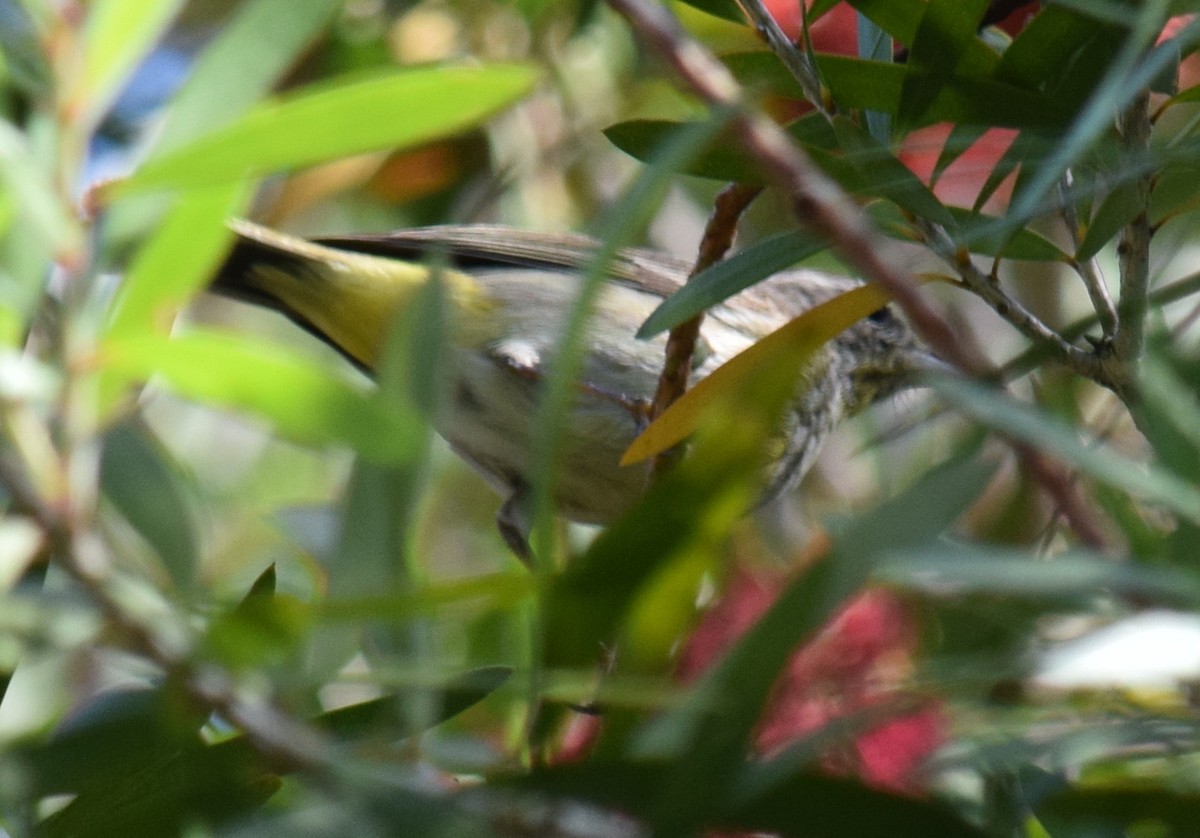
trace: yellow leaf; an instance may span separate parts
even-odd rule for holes
[[[680,443],[694,432],[715,408],[735,402],[744,390],[747,380],[765,370],[800,369],[823,345],[862,318],[890,302],[886,292],[873,285],[866,285],[835,297],[802,314],[738,354],[699,382],[666,410],[633,441],[620,460],[622,466],[644,461]]]

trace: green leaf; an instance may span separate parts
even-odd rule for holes
[[[833,123],[844,153],[844,160],[857,170],[859,187],[856,191],[862,194],[885,198],[920,217],[952,230],[956,225],[955,218],[924,183],[888,149],[845,117],[835,117]]]
[[[922,123],[922,118],[960,64],[969,46],[976,41],[976,33],[988,4],[985,0],[929,0],[910,49],[897,115],[902,130]]]
[[[91,125],[108,109],[122,85],[167,29],[183,4],[183,0],[166,0],[148,4],[141,0],[96,0],[88,6],[82,46],[82,60],[76,80],[67,93],[67,102],[76,109],[84,125]]]
[[[1090,91],[1086,102],[1052,151],[1015,191],[1005,225],[1018,226],[1041,211],[1042,202],[1048,190],[1058,183],[1066,170],[1112,128],[1113,114],[1121,110],[1176,57],[1176,40],[1151,48],[1164,23],[1165,0],[1155,0],[1142,7],[1136,25],[1113,55],[1110,48],[1095,57],[1103,71]],[[1192,21],[1178,37],[1179,44],[1189,44],[1200,39],[1200,22]]]
[[[1195,522],[1200,522],[1200,489],[1160,467],[1141,464],[1113,452],[1105,446],[1085,444],[1079,437],[1078,431],[1053,418],[1038,413],[981,385],[965,381],[940,378],[932,382],[938,394],[952,405],[987,426],[1049,452],[1092,477],[1171,510]]]
[[[192,510],[183,490],[176,466],[169,461],[169,455],[145,428],[128,422],[117,426],[105,436],[101,464],[101,488],[105,496],[158,554],[175,585],[182,591],[189,591],[194,581],[199,560],[198,541]]]
[[[187,78],[173,98],[166,112],[155,146],[155,153],[162,154],[229,123],[268,93],[281,76],[293,66],[298,56],[333,18],[342,5],[341,0],[306,0],[302,4],[284,0],[254,0],[239,5],[234,14],[191,67]]]
[[[1118,185],[1105,196],[1088,226],[1075,257],[1079,261],[1085,261],[1092,258],[1107,244],[1114,240],[1118,233],[1141,212],[1145,210],[1139,185],[1135,182],[1126,182]]]
[[[935,801],[917,799],[868,787],[856,780],[832,776],[811,770],[793,772],[770,789],[745,802],[720,821],[720,827],[741,831],[787,835],[837,836],[841,838],[890,838],[894,836],[938,836],[942,838],[984,838],[985,832],[969,824],[947,806]]]
[[[746,18],[735,0],[682,0],[685,4],[715,16],[727,20],[739,23],[746,23]]]
[[[1040,233],[1028,228],[1023,228],[1010,233],[996,233],[997,221],[995,217],[956,207],[949,207],[950,212],[956,219],[958,228],[954,236],[956,243],[974,253],[987,256],[1019,260],[1070,262],[1070,257],[1049,239]]]
[[[528,66],[515,64],[483,67],[420,67],[357,80],[345,79],[306,90],[258,107],[238,121],[164,155],[153,157],[128,179],[116,187],[121,195],[126,191],[197,186],[306,166],[327,160],[370,151],[411,147],[466,130],[526,94],[536,80],[536,72]]]
[[[2,2],[0,6],[0,51],[2,55],[4,72],[17,87],[34,99],[41,99],[49,95],[52,85],[52,72],[43,49],[40,33],[26,10],[11,2]]]
[[[1200,579],[1193,573],[1171,568],[1147,566],[1115,561],[1104,556],[1078,551],[1057,555],[1051,560],[1032,557],[1025,551],[958,543],[928,546],[910,554],[900,552],[883,560],[874,573],[874,578],[885,584],[905,587],[939,597],[962,597],[976,594],[1074,601],[1115,594],[1175,607],[1194,608],[1200,606]]]
[[[727,132],[721,132],[680,169],[681,173],[727,181],[758,183],[763,181],[763,176],[757,164],[745,154]],[[603,131],[605,135],[617,148],[644,162],[649,161],[663,142],[674,133],[702,123],[685,123],[662,120],[633,120],[613,125]],[[789,123],[786,130],[793,138],[805,145],[829,148],[836,147],[836,137],[827,120],[821,114],[812,114]]]
[[[148,335],[107,341],[102,350],[107,371],[139,382],[155,378],[176,393],[211,404],[248,411],[270,420],[282,434],[304,443],[322,445],[336,442],[349,445],[370,459],[386,462],[405,461],[417,456],[424,439],[423,425],[408,411],[380,399],[366,387],[330,373],[317,364],[284,351],[281,347],[193,329],[172,339]]]
[[[911,127],[942,122],[960,124],[1019,128],[1061,126],[1065,118],[1060,107],[1042,94],[993,78],[952,74],[943,80],[934,97]],[[817,66],[835,101],[844,108],[873,110],[894,115],[900,114],[903,86],[908,75],[904,65],[833,55],[817,54]]]
[[[114,302],[108,325],[108,334],[115,339],[157,330],[164,333],[169,331],[179,310],[212,276],[223,259],[233,238],[233,233],[226,224],[228,219],[241,215],[250,197],[248,183],[233,180],[228,184],[190,191],[180,197],[159,225],[132,258]]]
[[[32,155],[27,144],[27,139],[8,122],[0,120],[0,181],[13,195],[21,217],[27,219],[39,243],[51,257],[58,257],[74,251],[81,245],[82,235],[77,222],[58,199],[58,191],[52,184],[44,167]]]
[[[712,266],[689,280],[687,284],[664,301],[643,323],[637,334],[638,339],[647,339],[670,329],[752,285],[811,256],[828,248],[828,244],[807,232],[795,230],[770,237]]]

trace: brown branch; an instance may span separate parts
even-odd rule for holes
[[[1144,350],[1145,340],[1145,323],[1149,308],[1149,254],[1152,232],[1148,216],[1151,182],[1151,174],[1143,174],[1136,182],[1140,212],[1123,230],[1118,247],[1120,275],[1120,298],[1118,306],[1118,328],[1113,342],[1115,390],[1128,405],[1132,396],[1137,367]],[[1124,148],[1135,154],[1144,154],[1149,146],[1152,127],[1149,114],[1149,91],[1142,91],[1118,117],[1118,128]]]
[[[761,187],[734,183],[722,190],[714,201],[713,211],[707,223],[699,246],[697,259],[688,277],[688,281],[723,259],[733,242],[739,220],[744,211],[761,191]],[[663,367],[650,411],[650,420],[659,416],[686,391],[692,368],[692,361],[703,318],[701,313],[671,329],[667,342]],[[662,473],[677,458],[675,448],[655,456],[652,469],[652,478]]]
[[[791,198],[793,208],[802,223],[830,242],[844,260],[868,279],[882,285],[901,307],[926,344],[948,362],[966,372],[981,372],[988,368],[985,360],[962,346],[947,323],[920,295],[915,278],[884,257],[882,239],[855,203],[796,146],[784,131],[760,111],[746,106],[739,85],[724,66],[701,45],[686,35],[666,7],[638,0],[609,0],[610,5],[629,20],[635,31],[656,48],[695,93],[715,108],[734,111],[731,128],[740,142],[770,176],[768,180]]]
[[[608,0],[609,4],[629,22],[634,31],[655,48],[694,93],[715,108],[733,112],[732,131],[745,150],[760,163],[770,182],[790,197],[794,211],[802,223],[830,242],[845,262],[858,270],[863,277],[882,286],[903,310],[915,331],[936,354],[964,373],[980,376],[991,374],[990,364],[967,342],[958,340],[948,322],[924,299],[913,276],[885,257],[882,239],[856,204],[797,147],[783,130],[760,111],[748,106],[734,77],[707,49],[686,35],[666,7],[641,0]],[[1090,543],[1098,534],[1089,517],[1079,518],[1083,505],[1062,466],[1056,467],[1039,455],[1030,466],[1078,533]],[[1013,442],[1016,452],[1028,461],[1027,449]]]

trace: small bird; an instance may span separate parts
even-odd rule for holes
[[[436,272],[450,302],[446,395],[433,420],[434,429],[505,498],[497,518],[502,536],[518,555],[528,558],[529,494],[533,425],[543,379],[553,362],[565,320],[599,244],[587,237],[529,232],[491,225],[443,226],[372,235],[304,240],[244,221],[236,221],[236,244],[211,287],[218,293],[277,310],[324,341],[369,375],[375,369],[394,315],[412,301]],[[612,260],[589,323],[586,356],[571,413],[554,498],[561,516],[594,525],[611,522],[639,499],[648,478],[646,465],[620,467],[621,455],[642,429],[663,363],[665,339],[637,340],[636,329],[661,302],[683,285],[690,267],[679,259],[649,250],[625,249]],[[927,367],[930,356],[918,345],[907,325],[884,306],[831,341],[803,371],[779,438],[771,444],[764,502],[798,483],[815,459],[826,437],[839,421],[909,385],[912,373]],[[775,275],[707,311],[693,361],[693,383],[759,339],[820,302],[861,285],[860,281],[811,270],[789,270]]]

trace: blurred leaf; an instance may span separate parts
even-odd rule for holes
[[[102,353],[108,371],[135,380],[160,380],[176,393],[214,405],[245,410],[270,419],[282,434],[308,444],[324,445],[336,442],[349,445],[370,459],[381,461],[407,461],[416,456],[424,440],[423,424],[410,412],[380,399],[365,386],[357,386],[314,363],[285,352],[282,347],[241,339],[219,333],[191,330],[170,339],[149,335],[105,342]]]
[[[734,0],[681,0],[686,4],[723,19],[740,23],[746,23],[746,18],[737,4]]]
[[[192,65],[187,76],[167,108],[153,146],[156,154],[172,151],[204,135],[229,124],[267,94],[294,65],[300,52],[308,46],[342,5],[341,0],[311,0],[300,4],[285,0],[255,0],[241,4]],[[109,210],[102,229],[110,260],[123,261],[122,249],[130,242],[142,239],[166,211],[165,195],[135,195],[115,202]]]
[[[148,4],[140,0],[94,0],[88,7],[81,48],[83,57],[76,80],[66,93],[66,101],[85,125],[91,125],[106,111],[129,76],[168,28],[183,4],[183,0],[169,0]]]
[[[169,455],[145,428],[129,422],[114,427],[105,437],[101,462],[101,491],[122,515],[146,540],[158,555],[179,591],[189,592],[194,581],[198,563],[198,537],[190,506],[180,484],[175,465],[169,461]]]
[[[219,746],[205,747],[198,734],[201,718],[180,716],[184,702],[166,689],[141,689],[104,694],[95,704],[108,709],[100,718],[89,707],[89,718],[65,731],[45,746],[30,751],[26,756],[49,784],[38,793],[71,791],[76,797],[39,824],[38,836],[109,836],[178,834],[185,824],[198,822],[219,823],[254,808],[272,795],[280,783],[249,750]]]
[[[1157,349],[1142,359],[1139,380],[1140,399],[1134,410],[1158,458],[1165,467],[1193,485],[1200,483],[1200,404],[1196,397],[1195,380],[1186,380],[1180,369],[1175,368],[1163,355],[1162,349]]]
[[[793,774],[766,793],[745,802],[720,822],[722,827],[759,833],[808,836],[818,838],[889,838],[896,836],[937,836],[941,838],[982,838],[987,833],[969,824],[947,806],[932,800],[923,800],[871,788],[854,780],[807,771]]]
[[[807,772],[793,773],[772,792],[737,807],[714,807],[715,801],[696,799],[697,806],[715,809],[701,826],[721,832],[767,833],[812,838],[891,838],[899,835],[979,838],[984,834],[963,821],[943,805],[871,789],[853,780]],[[555,766],[538,770],[527,776],[503,782],[521,791],[581,801],[625,812],[643,820],[653,817],[658,795],[670,778],[670,764],[638,761],[593,762],[584,764]]]
[[[27,219],[41,246],[51,258],[62,256],[75,250],[82,243],[82,234],[76,221],[59,200],[57,191],[53,186],[44,167],[31,155],[26,138],[9,123],[0,119],[0,180],[12,194],[22,217]]]
[[[716,264],[690,279],[687,284],[662,303],[644,322],[637,333],[638,339],[647,339],[672,328],[702,311],[727,299],[742,290],[810,256],[827,249],[828,244],[805,231],[793,230],[772,236]]]
[[[248,670],[253,668],[261,671],[296,663],[297,653],[311,623],[312,608],[294,597],[275,594],[270,596],[255,596],[245,598],[234,608],[224,612],[211,621],[203,640],[203,654],[231,670]]]
[[[528,600],[536,590],[536,582],[527,571],[516,572],[499,572],[455,581],[423,584],[415,590],[386,593],[371,592],[364,595],[331,598],[319,605],[320,614],[325,620],[354,622],[388,620],[406,622],[417,616],[433,614],[448,606],[478,602],[480,607],[496,609],[514,607]]]
[[[968,544],[940,544],[926,547],[912,554],[900,552],[883,560],[873,575],[881,582],[922,591],[938,597],[961,597],[974,594],[1075,600],[1114,595],[1134,598],[1140,603],[1151,601],[1166,605],[1193,608],[1200,606],[1200,576],[1180,570],[1132,564],[1077,550],[1048,559],[1031,557],[1027,551],[1002,549]]]
[[[271,598],[275,595],[277,582],[276,573],[276,565],[272,563],[257,577],[240,604],[245,605],[256,600]]]
[[[1200,803],[1200,794],[1168,787],[1158,788],[1117,787],[1109,788],[1083,788],[1073,787],[1052,795],[1036,807],[1036,814],[1052,835],[1133,835],[1140,834],[1182,836],[1191,834],[1195,828],[1195,814]]]
[[[1113,241],[1122,228],[1130,222],[1146,208],[1137,182],[1126,182],[1116,186],[1104,198],[1087,228],[1075,258],[1081,262],[1092,258],[1107,244]]]
[[[199,744],[198,731],[203,721],[202,716],[192,711],[169,690],[161,687],[138,686],[104,691],[86,703],[61,725],[46,742],[27,744],[14,749],[14,754],[30,769],[31,794],[35,797],[102,789],[133,791],[127,784],[136,775],[141,776],[144,766],[160,764],[182,748]]]
[[[224,185],[190,191],[180,196],[173,207],[133,257],[114,301],[107,334],[117,340],[153,331],[168,333],[180,308],[209,280],[226,255],[234,235],[226,223],[229,218],[241,215],[251,195],[247,182],[233,181]]]
[[[835,534],[832,552],[797,576],[772,605],[714,668],[704,675],[683,707],[657,719],[638,737],[637,754],[673,760],[656,815],[657,826],[668,830],[692,828],[723,800],[742,761],[751,734],[780,671],[797,646],[811,636],[866,583],[879,555],[893,550],[926,546],[971,505],[995,472],[992,466],[969,461],[950,464],[928,474],[903,494],[865,514]]]
[[[342,739],[353,739],[367,734],[380,732],[379,722],[382,717],[389,723],[385,731],[391,740],[409,737],[450,719],[482,701],[510,680],[513,670],[503,666],[485,666],[468,671],[444,684],[431,687],[415,687],[363,703],[350,705],[323,713],[313,720],[317,726]],[[391,711],[398,701],[411,701],[418,695],[435,700],[437,711],[433,717],[427,720],[427,726],[418,728],[397,727],[395,713]]]
[[[922,124],[922,118],[961,63],[969,46],[976,41],[976,34],[988,4],[986,0],[929,0],[909,50],[906,71],[896,116],[902,130]]]
[[[763,177],[756,163],[749,159],[726,133],[719,133],[696,156],[689,158],[678,172],[727,181],[762,183]],[[605,137],[622,151],[644,162],[649,161],[667,138],[690,125],[702,125],[702,123],[684,123],[661,120],[633,120],[612,125],[604,130]],[[836,146],[836,138],[827,119],[818,113],[795,120],[786,127],[787,132],[800,143],[831,148]]]
[[[937,378],[932,383],[940,396],[979,422],[1050,453],[1094,478],[1110,484],[1171,510],[1195,522],[1200,522],[1200,489],[1160,467],[1139,463],[1119,455],[1101,445],[1090,446],[1080,440],[1078,430],[1034,411],[973,382]]]
[[[283,74],[291,68],[302,51],[308,47],[341,7],[341,0],[307,0],[303,4],[285,0],[254,0],[239,5],[232,17],[194,63],[187,78],[167,109],[155,147],[158,154],[173,150],[205,134],[225,126],[269,92]]]
[[[737,355],[698,383],[665,411],[639,435],[622,457],[622,466],[641,462],[682,442],[698,427],[706,416],[737,403],[746,381],[783,369],[800,370],[830,340],[857,321],[887,304],[887,294],[874,286],[865,286],[845,293],[806,312]]]
[[[512,64],[483,67],[418,67],[371,78],[327,83],[260,106],[241,119],[180,148],[148,160],[131,178],[115,187],[121,191],[184,187],[214,183],[310,165],[326,160],[375,150],[407,148],[468,129],[527,93],[536,80],[536,72],[528,66]]]
[[[39,99],[48,95],[51,88],[51,72],[38,30],[25,9],[11,0],[4,0],[0,5],[0,50],[3,54],[4,69],[16,85],[33,98]]]
[[[597,236],[601,244],[593,255],[566,316],[538,403],[532,428],[531,483],[534,558],[549,568],[549,553],[553,544],[553,492],[560,457],[564,454],[568,418],[577,396],[578,381],[587,360],[589,322],[607,277],[607,265],[618,256],[620,248],[631,245],[641,236],[673,185],[675,173],[693,160],[727,127],[732,109],[718,109],[704,122],[683,125],[662,139],[653,151],[644,170],[602,217]]]

